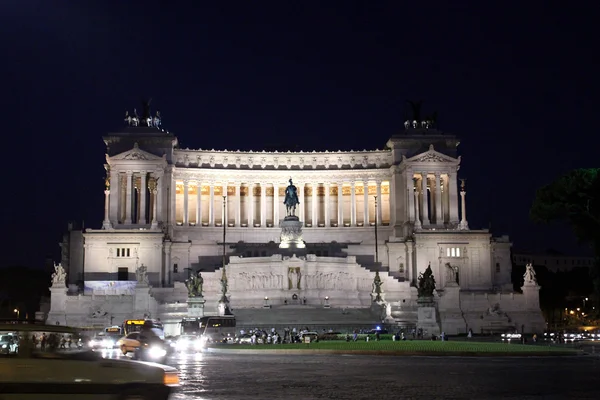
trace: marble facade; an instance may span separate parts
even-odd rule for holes
[[[150,296],[148,312],[174,325],[185,315],[187,295],[183,282],[191,270],[201,270],[204,278],[204,314],[216,314],[221,293],[222,251],[225,246],[229,297],[232,310],[255,309],[273,313],[298,299],[304,299],[307,307],[336,309],[371,308],[374,271],[380,271],[386,320],[409,325],[417,324],[416,277],[430,264],[438,285],[435,297],[442,327],[448,334],[490,328],[482,322],[489,308],[497,303],[507,315],[514,314],[509,325],[521,324],[530,330],[541,330],[540,322],[519,324],[540,313],[536,296],[512,292],[510,242],[507,237],[494,238],[487,230],[470,229],[467,219],[466,188],[458,179],[461,158],[457,154],[458,138],[433,128],[411,128],[390,138],[383,150],[312,152],[253,152],[180,149],[177,137],[156,127],[130,127],[103,138],[107,147],[104,219],[101,229],[85,229],[82,262],[67,259],[69,290],[64,290],[65,301],[51,307],[49,320],[61,313],[77,315],[78,325],[95,323],[78,304],[89,301],[87,294],[76,294],[78,285],[87,281],[135,280],[135,270],[145,265],[150,286],[142,295]],[[282,195],[291,176],[299,190],[300,207],[297,211],[306,247],[296,254],[279,248],[285,211]],[[115,318],[141,317],[132,298],[127,312],[114,311]],[[458,271],[458,284],[449,279],[449,268]],[[374,227],[377,225],[379,241],[375,244]],[[92,296],[110,296],[104,292]],[[267,300],[271,308],[262,308]],[[226,245],[222,244],[225,229]]]

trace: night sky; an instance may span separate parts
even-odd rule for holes
[[[86,227],[100,228],[103,216],[104,133],[122,129],[124,112],[140,106],[141,98],[153,97],[152,106],[161,110],[164,128],[178,135],[183,148],[263,150],[266,146],[283,146],[313,150],[383,149],[388,138],[401,130],[407,113],[406,100],[424,100],[424,114],[438,111],[440,128],[463,139],[459,148],[463,161],[459,176],[467,179],[467,215],[471,228],[491,228],[496,235],[509,234],[517,249],[538,250],[553,248],[570,253],[580,252],[568,228],[557,226],[537,226],[528,221],[528,213],[536,188],[574,167],[598,167],[597,99],[599,88],[597,61],[598,13],[591,2],[526,1],[497,3],[497,8],[484,2],[312,1],[246,2],[3,0],[0,4],[0,65],[3,148],[2,265],[40,266],[48,255],[59,261],[59,242],[69,220],[84,221]]]

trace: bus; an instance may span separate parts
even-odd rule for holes
[[[236,332],[236,320],[234,316],[206,316],[201,318],[199,322],[200,328],[200,334],[203,341],[208,342],[228,342],[234,340]]]
[[[200,319],[198,318],[183,318],[183,319],[180,324],[181,324],[180,331],[180,335],[196,335],[196,336],[200,335]]]
[[[152,328],[156,328],[164,332],[163,324],[159,320],[143,319],[137,319],[135,320],[125,320],[123,324],[123,335],[127,335],[134,332],[139,332],[144,326]]]

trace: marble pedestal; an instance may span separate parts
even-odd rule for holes
[[[279,247],[283,249],[302,249],[306,247],[304,242],[302,238],[302,230],[303,222],[299,221],[299,218],[295,216],[288,216],[280,222],[281,229],[280,242]]]
[[[418,307],[418,313],[417,328],[421,328],[426,338],[432,335],[438,336],[440,333],[440,329],[437,317],[437,312],[433,298],[434,297],[425,297],[417,299]]]
[[[204,311],[205,299],[201,295],[197,297],[189,297],[187,301],[188,307],[187,316],[191,318],[200,318],[204,316]]]

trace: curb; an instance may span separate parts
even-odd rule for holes
[[[230,354],[259,355],[263,354],[270,355],[364,355],[391,356],[406,356],[410,357],[419,356],[458,357],[553,357],[578,356],[583,355],[579,352],[525,352],[521,353],[515,352],[506,353],[502,352],[421,352],[362,350],[336,350],[314,349],[265,349],[261,350],[245,349],[228,349],[209,347],[204,350],[204,352],[218,354]]]

